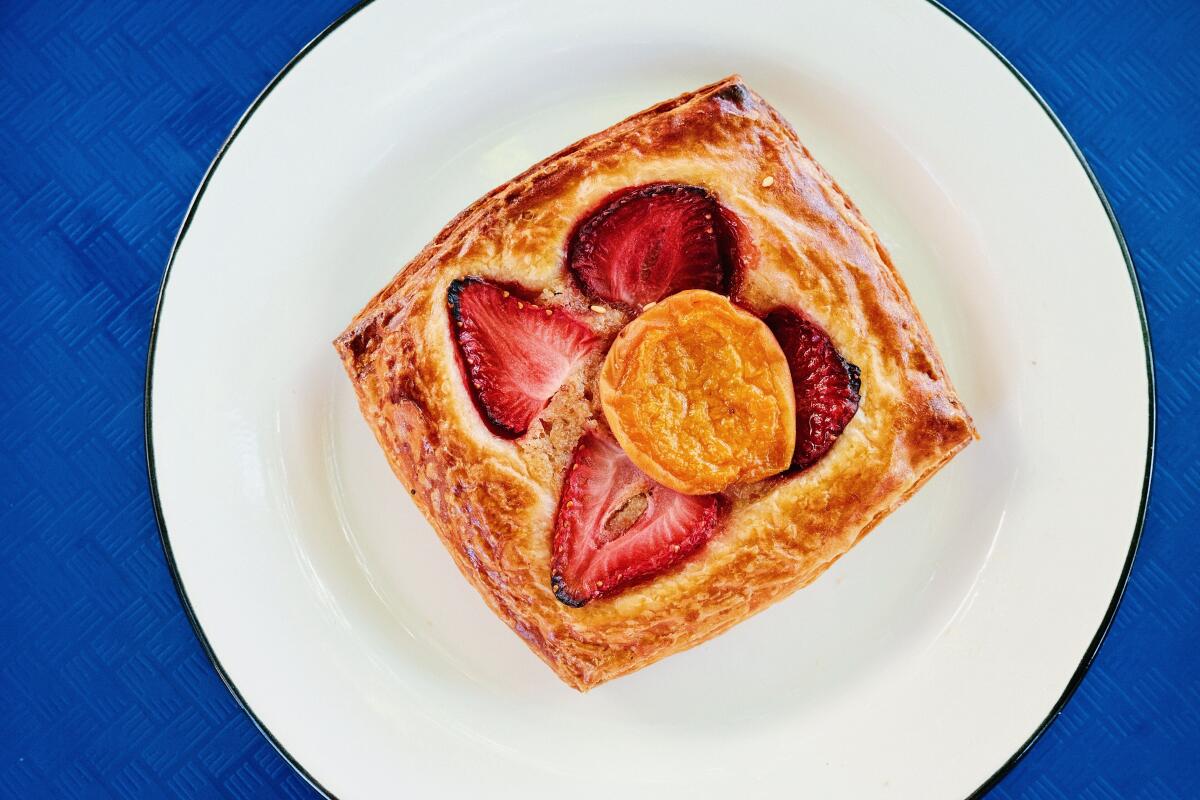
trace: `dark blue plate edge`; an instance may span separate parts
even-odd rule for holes
[[[1068,144],[1092,185],[1109,220],[1125,261],[1138,313],[1145,351],[1148,392],[1148,433],[1146,458],[1141,496],[1129,550],[1110,603],[1078,666],[1057,701],[1040,724],[1013,755],[1008,758],[990,777],[968,796],[967,800],[979,800],[1000,782],[1029,751],[1060,714],[1082,682],[1107,636],[1124,595],[1144,529],[1154,461],[1157,418],[1156,413],[1156,385],[1152,345],[1140,282],[1122,230],[1109,201],[1085,156],[1064,125],[1043,97],[1009,60],[979,32],[951,10],[936,0],[926,0],[969,33],[998,59],[1034,98]]]
[[[1139,317],[1145,351],[1148,388],[1148,435],[1146,461],[1141,497],[1130,547],[1110,604],[1079,664],[1056,703],[1026,741],[984,782],[965,800],[978,800],[998,784],[1029,751],[1062,711],[1081,683],[1103,643],[1122,600],[1144,528],[1154,461],[1156,428],[1156,388],[1152,344],[1139,279],[1122,230],[1107,197],[1080,148],[1042,96],[999,50],[954,12],[936,0],[924,0],[959,25],[989,50],[1034,98],[1068,144],[1091,183],[1107,215],[1125,261]],[[153,444],[151,402],[154,362],[165,291],[180,246],[189,228],[207,186],[229,148],[259,106],[290,71],[321,42],[374,0],[361,0],[309,41],[272,79],[242,115],[208,167],[192,199],[173,244],[161,283],[150,330],[144,394],[145,426],[145,450],[149,488],[164,555],[174,586],[196,637],[227,689],[258,729],[287,762],[322,796],[336,800],[336,796],[301,764],[257,716],[221,664],[198,619],[181,578],[169,539],[157,483]]]
[[[356,4],[312,38],[269,82],[241,116],[209,165],[190,203],[172,246],[160,286],[151,326],[148,348],[144,396],[145,451],[150,492],[162,548],[173,583],[196,638],[227,689],[262,734],[294,770],[323,797],[336,800],[336,796],[301,764],[266,726],[241,694],[217,656],[200,623],[183,582],[170,542],[157,483],[154,454],[151,399],[153,387],[154,361],[167,284],[181,244],[191,224],[208,184],[233,142],[265,99],[292,69],[321,42],[374,0],[360,0]]]

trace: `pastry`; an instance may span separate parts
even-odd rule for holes
[[[544,160],[468,207],[373,298],[334,342],[362,409],[389,461],[464,576],[493,610],[568,684],[583,691],[704,641],[811,582],[977,436],[932,341],[880,239],[776,111],[735,76],[647,109]]]

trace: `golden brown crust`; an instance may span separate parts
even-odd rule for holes
[[[809,155],[785,121],[735,76],[646,110],[563,150],[489,193],[458,216],[370,302],[335,342],[368,420],[394,469],[438,534],[459,568],[492,608],[566,682],[582,691],[704,641],[814,580],[976,436],[973,424],[954,391],[933,342],[881,242],[843,192]],[[723,529],[688,561],[655,579],[575,609],[558,602],[550,587],[551,528],[566,459],[589,415],[596,366],[569,382],[543,413],[555,417],[554,427],[513,442],[495,437],[481,421],[461,376],[447,316],[446,295],[451,280],[471,276],[520,284],[562,306],[586,313],[587,303],[564,272],[562,248],[576,219],[614,190],[659,181],[702,185],[738,217],[743,262],[739,303],[761,314],[783,304],[800,308],[826,330],[842,355],[862,369],[862,405],[831,451],[813,467],[757,491],[730,495]],[[616,311],[590,316],[597,331],[611,336],[623,321]]]

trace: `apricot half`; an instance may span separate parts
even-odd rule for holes
[[[689,494],[712,494],[732,484],[760,480],[788,468],[795,444],[795,401],[789,365],[775,337],[764,322],[733,305],[726,297],[704,290],[682,291],[647,309],[623,329],[606,356],[599,379],[599,398],[610,428],[630,459],[653,479],[670,488]]]

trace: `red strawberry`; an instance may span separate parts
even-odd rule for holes
[[[609,433],[585,433],[578,445],[564,485],[556,517],[553,542],[552,586],[559,601],[576,608],[595,598],[609,594],[673,566],[707,541],[717,527],[717,497],[684,495],[654,482],[632,463]]]
[[[587,292],[602,300],[634,310],[684,289],[704,289],[726,293],[733,259],[733,237],[723,211],[714,197],[701,187],[661,183],[625,189],[608,196],[602,206],[576,225],[567,243],[567,265]]]
[[[796,397],[797,424],[793,466],[802,470],[818,461],[831,447],[858,409],[861,389],[860,369],[842,358],[827,335],[818,325],[789,309],[777,309],[767,316],[765,321],[775,335],[789,363]]]
[[[541,307],[520,299],[495,285],[473,278],[452,282],[448,294],[453,327],[468,382],[481,414],[495,433],[508,439],[521,436],[574,369],[601,345],[601,340],[592,330],[566,311]]]

